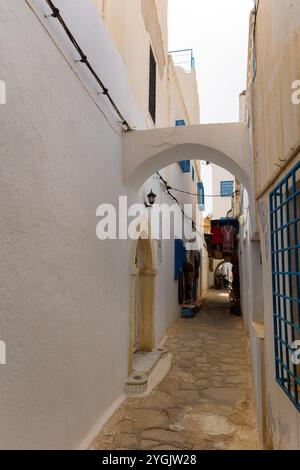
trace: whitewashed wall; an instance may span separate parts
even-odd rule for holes
[[[0,448],[76,448],[101,415],[121,394],[127,371],[127,356],[129,329],[128,309],[129,303],[129,242],[101,242],[96,239],[96,206],[102,202],[117,202],[118,195],[127,191],[122,185],[121,139],[109,125],[96,105],[96,87],[90,82],[88,92],[26,2],[1,2],[1,78],[6,81],[8,90],[7,106],[1,108],[1,247],[2,268],[0,273],[1,297],[0,332],[7,345],[7,366],[1,367],[0,396]],[[76,28],[78,38],[103,73],[104,79],[131,121],[142,125],[126,87],[126,72],[89,2],[77,2],[78,10],[74,7],[74,1],[57,2],[72,29]],[[47,23],[71,63],[76,57],[54,19],[48,19]],[[90,23],[88,40],[83,15]],[[105,106],[105,110],[117,129],[116,120]],[[46,2],[33,2],[39,11]],[[80,71],[84,83],[89,79]],[[83,66],[71,64],[79,71]]]
[[[220,167],[216,165],[212,165],[212,194],[213,196],[221,194],[220,185],[222,181],[234,181],[235,177],[225,169]],[[232,199],[229,197],[212,197],[213,213],[213,219],[220,219],[221,217],[225,217],[232,206]]]
[[[121,133],[117,118],[82,64],[73,62],[78,58],[56,19],[43,17],[50,12],[43,0],[12,2],[0,1],[1,80],[7,83],[7,105],[0,108],[1,212],[0,333],[7,346],[7,366],[1,366],[0,397],[0,448],[72,449],[77,448],[114,403],[121,397],[128,366],[131,241],[99,241],[96,237],[96,207],[103,202],[118,203],[119,194],[128,194],[129,202],[142,202],[148,189],[147,184],[137,195],[130,192],[122,184]],[[92,0],[55,0],[63,16],[129,122],[138,128],[145,128],[147,122],[138,110],[129,87],[126,67],[114,46]],[[163,246],[163,264],[159,267],[156,304],[156,345],[163,339],[166,330],[178,316],[177,285],[173,279],[174,241]]]

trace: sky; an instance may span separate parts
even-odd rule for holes
[[[201,118],[201,123],[226,122],[233,122],[238,121],[239,113],[239,94],[245,89],[247,64],[249,16],[254,4],[253,0],[169,0],[169,50],[175,50],[189,48],[193,49],[199,87]]]

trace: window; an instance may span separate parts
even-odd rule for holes
[[[270,194],[270,212],[272,271],[273,308],[276,375],[277,382],[300,412],[300,364],[298,364],[300,357],[299,351],[300,347],[300,259],[299,255],[300,245],[300,161]]]
[[[220,192],[222,197],[225,197],[232,196],[234,191],[234,181],[221,181],[220,188]]]
[[[156,62],[151,46],[150,48],[150,52],[149,73],[149,112],[151,116],[154,123],[156,122]]]
[[[200,211],[204,211],[205,209],[205,199],[204,186],[202,182],[201,182],[197,184],[198,202],[199,209]]]
[[[190,169],[191,165],[190,164],[190,160],[183,160],[185,161],[180,161],[179,164],[183,173],[190,173]]]

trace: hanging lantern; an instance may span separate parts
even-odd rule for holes
[[[154,193],[151,188],[151,192],[147,195],[147,198],[149,202],[150,207],[151,207],[155,204],[156,198],[157,197],[155,193]]]

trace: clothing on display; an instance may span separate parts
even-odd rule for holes
[[[221,229],[222,234],[223,238],[223,252],[226,253],[233,253],[235,249],[235,228],[230,224],[225,224]]]
[[[213,257],[213,252],[212,235],[210,234],[206,234],[204,235],[207,249],[208,255],[209,258]]]
[[[223,236],[221,226],[218,224],[211,227],[212,237],[212,244],[215,245],[222,245],[223,243]]]
[[[223,254],[221,247],[221,245],[218,245],[216,249],[215,249],[213,254],[214,259],[219,260],[223,260],[224,257]]]
[[[217,260],[222,260],[227,258],[231,256],[235,252],[236,240],[236,235],[239,231],[239,227],[238,220],[233,218],[223,218],[225,219],[213,220],[211,223],[212,242],[213,250],[213,258]]]

